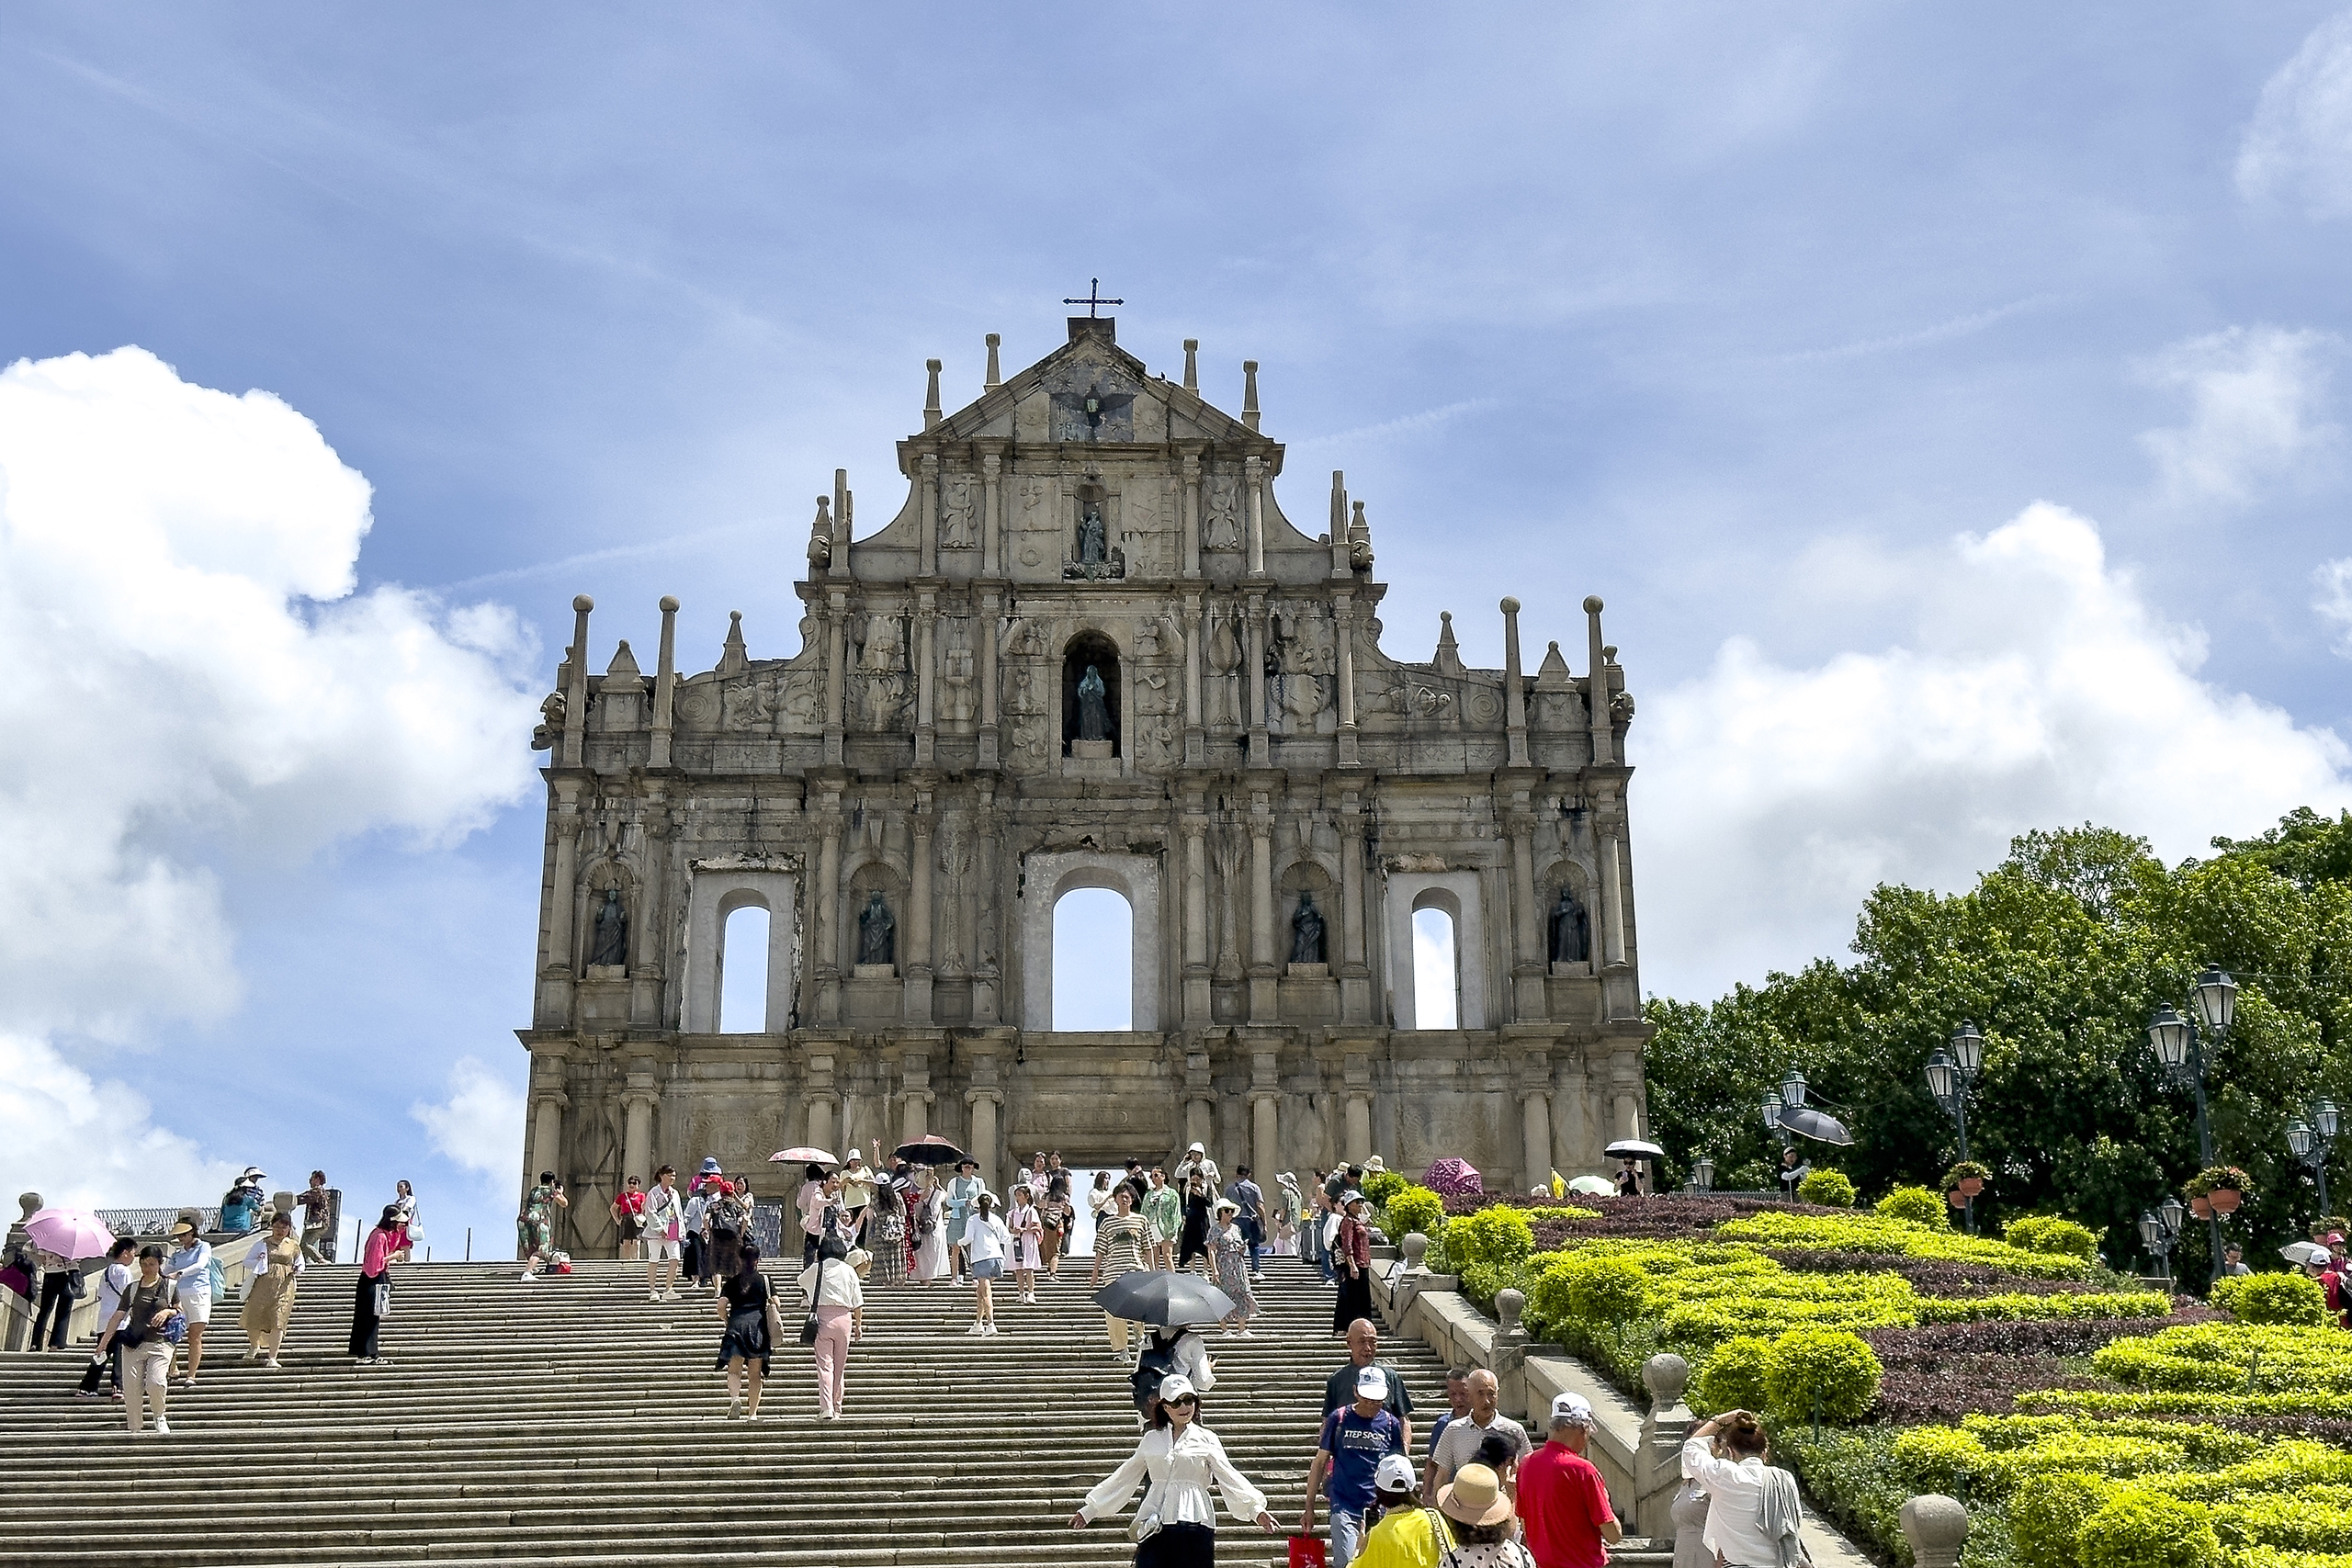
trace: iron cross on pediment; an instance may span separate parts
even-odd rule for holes
[[[1100,304],[1124,305],[1124,299],[1106,299],[1100,296],[1099,291],[1100,281],[1098,277],[1091,279],[1090,295],[1084,298],[1064,297],[1062,303],[1069,304],[1085,303],[1089,305],[1089,319],[1095,319]]]

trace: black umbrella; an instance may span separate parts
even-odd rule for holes
[[[1854,1140],[1844,1125],[1837,1119],[1807,1107],[1786,1107],[1780,1111],[1779,1123],[1781,1128],[1804,1137],[1836,1145],[1850,1145]]]
[[[947,1141],[935,1135],[928,1135],[919,1140],[901,1145],[894,1152],[894,1158],[916,1165],[941,1166],[956,1164],[967,1157],[961,1150]]]
[[[1193,1272],[1133,1269],[1102,1287],[1092,1299],[1107,1314],[1128,1321],[1170,1327],[1219,1322],[1236,1312],[1236,1303],[1222,1291]]]

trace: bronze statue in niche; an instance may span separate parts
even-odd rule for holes
[[[1300,964],[1320,964],[1326,963],[1326,925],[1311,893],[1302,891],[1293,920],[1294,936],[1289,963]]]
[[[1565,886],[1560,890],[1558,902],[1550,913],[1549,956],[1553,963],[1584,963],[1589,959],[1589,917],[1569,888]]]
[[[1118,649],[1107,636],[1090,630],[1072,638],[1066,649],[1063,676],[1063,755],[1079,755],[1072,749],[1075,744],[1109,744],[1111,756],[1125,756]]]
[[[868,903],[860,915],[857,963],[862,965],[889,965],[895,962],[895,921],[887,906],[883,893],[877,890],[870,895]]]
[[[590,966],[625,966],[627,963],[628,920],[618,886],[605,889],[604,899],[594,917],[593,942],[589,961]]]

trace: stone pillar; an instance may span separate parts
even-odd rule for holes
[[[1604,602],[1597,596],[1587,597],[1582,604],[1588,615],[1589,679],[1588,705],[1592,761],[1596,766],[1607,765],[1614,761],[1610,687],[1600,620]]]
[[[808,965],[816,979],[815,1017],[820,1024],[837,1024],[840,1021],[841,987],[839,917],[840,840],[842,824],[838,795],[828,793],[817,819],[820,845],[816,880],[807,894],[814,947],[814,963]]]
[[[1614,1111],[1611,1141],[1644,1137],[1641,1116],[1642,1098],[1642,1062],[1640,1046],[1637,1043],[1629,1048],[1621,1048],[1611,1054],[1611,1086]]]
[[[1201,577],[1200,504],[1201,460],[1197,453],[1187,451],[1182,458],[1181,521],[1182,544],[1182,570],[1183,578],[1195,579]]]
[[[1199,797],[1191,798],[1181,825],[1183,846],[1183,958],[1182,1021],[1186,1027],[1204,1027],[1211,1021],[1211,985],[1209,966],[1205,838],[1208,821],[1199,811]]]
[[[1272,1023],[1278,1021],[1277,977],[1281,972],[1277,953],[1276,917],[1272,885],[1272,814],[1266,795],[1254,795],[1250,821],[1251,845],[1251,931],[1250,980],[1250,1017],[1254,1022]]]
[[[1602,832],[1600,842],[1600,867],[1602,885],[1603,922],[1605,936],[1603,951],[1606,967],[1620,968],[1627,964],[1620,858],[1620,840],[1614,829]]]
[[[623,1100],[625,1117],[622,1177],[638,1176],[649,1190],[652,1185],[651,1169],[653,1164],[651,1133],[652,1117],[660,1098],[650,1063],[632,1062]]]
[[[1186,653],[1184,680],[1185,716],[1184,759],[1186,766],[1204,766],[1205,759],[1201,676],[1203,630],[1202,596],[1197,591],[1185,593],[1183,615]]]
[[[919,575],[925,579],[937,575],[937,529],[939,507],[939,458],[935,453],[926,453],[921,457],[919,471]]]
[[[670,766],[673,722],[675,675],[674,645],[676,615],[680,603],[673,597],[664,595],[659,602],[662,618],[649,764],[657,769]]]
[[[1682,1397],[1690,1373],[1684,1359],[1670,1352],[1655,1355],[1645,1364],[1641,1376],[1651,1399],[1640,1428],[1634,1466],[1631,1517],[1624,1521],[1629,1534],[1641,1533],[1655,1542],[1672,1540],[1680,1546],[1681,1521],[1672,1515],[1673,1503],[1680,1492],[1680,1452],[1696,1421]]]
[[[1515,940],[1511,942],[1514,1016],[1519,1022],[1539,1021],[1548,1015],[1546,977],[1548,974],[1547,952],[1544,938],[1544,917],[1535,897],[1532,857],[1534,819],[1521,795],[1515,798],[1504,815],[1511,857],[1510,900]]]
[[[1249,574],[1255,579],[1265,576],[1264,552],[1264,479],[1262,459],[1255,456],[1245,458],[1245,483],[1247,491],[1249,539]]]
[[[910,1048],[903,1055],[899,1141],[903,1143],[918,1142],[929,1133],[929,1111],[936,1094],[929,1087],[928,1053]]]
[[[833,1134],[833,1100],[830,1094],[811,1093],[807,1100],[807,1137],[809,1146],[831,1152],[831,1144]]]
[[[1550,1092],[1544,1089],[1524,1089],[1522,1092],[1522,1126],[1525,1166],[1521,1190],[1527,1190],[1540,1183],[1547,1183],[1555,1164],[1552,1152]]]
[[[1342,1020],[1348,1023],[1372,1022],[1370,970],[1367,962],[1364,868],[1364,817],[1354,793],[1345,795],[1340,815],[1340,942],[1338,973],[1340,978]]]
[[[1274,1173],[1281,1169],[1278,1139],[1278,1122],[1281,1096],[1278,1090],[1252,1090],[1250,1099],[1251,1116],[1250,1161],[1253,1167],[1253,1179],[1261,1179],[1261,1185],[1272,1190]]]
[[[555,1171],[559,1179],[568,1180],[562,1160],[562,1114],[569,1103],[568,1095],[560,1087],[538,1090],[533,1097],[533,1133],[530,1171],[526,1173],[526,1183],[540,1171]],[[561,1074],[560,1057],[554,1059],[555,1074]]]
[[[906,1022],[927,1027],[932,1021],[931,1008],[933,965],[933,820],[928,795],[922,795],[912,818],[910,890],[907,920],[908,938],[904,984]]]
[[[827,765],[841,766],[843,755],[847,594],[842,590],[831,590],[828,594],[826,669],[826,715],[822,755]],[[842,559],[846,560],[846,545],[842,547]]]
[[[1001,485],[1002,463],[1001,450],[989,450],[982,457],[983,489],[982,530],[982,574],[993,578],[1001,573]]]
[[[549,892],[548,948],[545,956],[545,972],[571,980],[579,973],[574,946],[578,845],[580,820],[576,783],[560,779],[555,784],[558,799],[554,826],[554,863]]]
[[[1242,671],[1249,731],[1249,761],[1251,767],[1270,766],[1270,745],[1265,707],[1265,674],[1266,609],[1263,593],[1253,592],[1248,597],[1247,646]]]
[[[1333,594],[1338,653],[1337,681],[1339,717],[1337,760],[1339,767],[1352,768],[1360,765],[1359,735],[1355,704],[1354,649],[1354,610],[1351,592],[1340,590]]]
[[[1518,620],[1521,604],[1515,597],[1506,596],[1499,602],[1504,620],[1507,766],[1522,767],[1529,766],[1524,683],[1521,670]]]
[[[1001,1090],[994,1089],[977,1089],[967,1091],[966,1098],[969,1111],[970,1135],[967,1152],[978,1162],[978,1175],[990,1190],[997,1190],[1000,1136],[997,1119],[1002,1097]]]
[[[918,592],[915,619],[916,642],[917,705],[913,759],[917,767],[930,767],[935,756],[936,626],[937,617],[935,590],[924,589]]]
[[[999,623],[1001,603],[999,592],[991,589],[981,593],[980,637],[980,718],[978,735],[978,764],[983,768],[994,768],[999,764],[1000,750],[999,690]]]
[[[592,597],[582,593],[574,597],[575,628],[573,645],[569,651],[570,679],[566,694],[565,716],[559,763],[567,769],[582,766],[584,745],[584,729],[588,702],[589,615],[594,605]]]
[[[1372,1156],[1370,1091],[1351,1089],[1347,1093],[1344,1118],[1344,1158],[1350,1165],[1361,1165]]]
[[[975,901],[975,964],[972,986],[972,1019],[975,1025],[987,1026],[1000,1022],[1002,913],[1005,903],[1000,863],[1000,818],[993,806],[993,784],[984,778],[978,789],[978,804],[972,817],[976,835],[975,874],[979,895]]]
[[[1897,1519],[1912,1550],[1917,1568],[1960,1568],[1962,1551],[1970,1529],[1966,1507],[1951,1497],[1932,1494],[1911,1496],[1901,1507]]]

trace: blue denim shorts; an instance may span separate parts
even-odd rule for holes
[[[969,1269],[974,1279],[993,1280],[1002,1278],[1004,1271],[1003,1262],[1000,1258],[973,1261]]]

